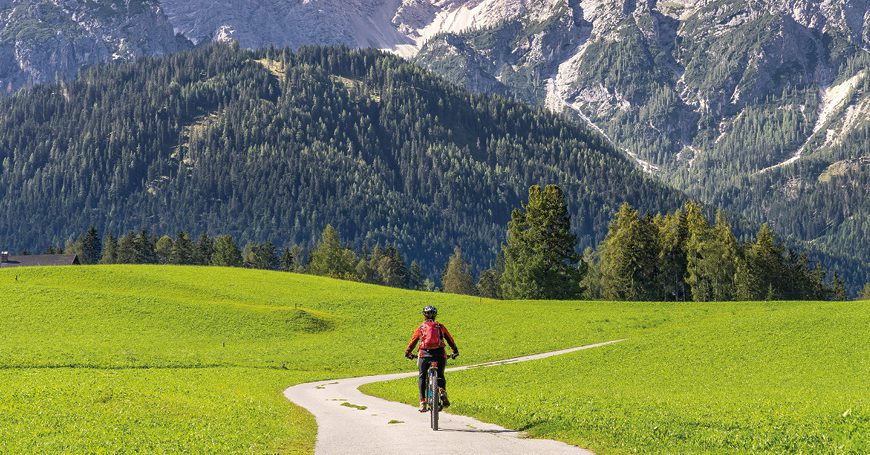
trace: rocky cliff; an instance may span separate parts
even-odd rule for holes
[[[159,3],[151,0],[103,0],[99,1],[77,0],[38,1],[34,0],[0,0],[0,86],[6,94],[29,84],[65,79],[75,76],[80,68],[99,62],[174,52],[188,46],[187,40],[176,36]]]

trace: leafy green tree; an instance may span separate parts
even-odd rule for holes
[[[223,235],[216,238],[214,245],[214,252],[210,260],[211,265],[229,267],[241,267],[243,264],[243,260],[241,252],[231,235]]]
[[[308,272],[315,275],[325,276],[343,279],[353,279],[355,276],[355,270],[358,260],[354,252],[343,246],[337,231],[332,226],[328,224],[321,235],[321,241],[314,250],[312,250],[308,267]]]
[[[186,265],[195,264],[195,247],[190,237],[186,232],[182,231],[177,236],[172,245],[169,261],[171,264]]]
[[[115,264],[118,260],[117,254],[118,246],[118,242],[111,233],[108,233],[104,239],[103,244],[101,257],[100,262],[102,264]]]
[[[657,285],[659,275],[657,271],[659,250],[657,230],[651,218],[642,217],[627,203],[623,203],[615,218],[611,223],[609,232],[601,246],[599,270],[601,278],[601,288],[603,297],[612,300],[651,300],[660,294]]]
[[[95,264],[99,262],[101,258],[101,240],[99,234],[94,226],[90,226],[88,230],[81,240],[81,252],[79,256],[79,259],[82,264]]]
[[[158,240],[155,245],[155,251],[157,259],[157,263],[162,264],[170,264],[172,254],[173,246],[173,242],[172,238],[167,235],[162,235]]]
[[[456,246],[453,253],[449,259],[442,277],[442,291],[447,293],[469,295],[476,295],[476,288],[470,265],[463,259],[460,248]]]
[[[577,240],[571,229],[571,220],[561,188],[556,185],[547,185],[544,190],[537,185],[530,187],[528,202],[512,212],[507,234],[507,243],[503,248],[505,268],[501,278],[501,292],[504,297],[510,299],[570,299],[580,296],[580,271],[578,264],[580,257],[576,250]]]
[[[370,259],[360,258],[357,263],[354,274],[355,274],[357,280],[364,283],[380,284],[380,277],[376,269],[372,268],[372,263]]]

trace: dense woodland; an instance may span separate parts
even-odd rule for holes
[[[62,248],[48,247],[47,253],[76,253],[84,264],[168,264],[243,267],[311,274],[396,287],[510,299],[584,299],[680,301],[847,299],[847,288],[835,272],[831,278],[821,264],[811,264],[808,257],[785,248],[765,224],[752,242],[738,242],[721,210],[711,225],[700,206],[692,201],[672,213],[642,216],[625,202],[610,223],[608,234],[597,250],[587,249],[584,255],[578,253],[577,237],[571,232],[571,221],[562,189],[555,185],[531,187],[527,202],[513,211],[506,230],[506,240],[494,266],[482,271],[478,278],[457,246],[438,277],[427,277],[416,260],[408,264],[403,253],[393,245],[369,247],[354,252],[330,224],[308,255],[299,245],[278,249],[273,242],[247,243],[242,249],[229,234],[212,238],[204,234],[194,241],[188,233],[158,236],[145,230],[133,231],[116,238],[111,234],[102,239],[94,227]]]
[[[34,87],[0,102],[0,205],[0,238],[5,248],[36,250],[65,243],[69,235],[94,225],[101,234],[146,229],[151,232],[230,235],[241,243],[269,241],[311,249],[330,222],[358,252],[366,244],[394,245],[430,275],[437,275],[457,244],[477,270],[491,265],[504,239],[504,224],[532,184],[557,183],[563,188],[580,246],[593,246],[603,238],[610,217],[623,201],[650,212],[670,211],[683,204],[681,194],[649,178],[587,130],[562,117],[500,97],[474,95],[396,57],[375,51],[333,48],[245,51],[229,45],[210,45],[192,51],[89,69],[74,82]]]

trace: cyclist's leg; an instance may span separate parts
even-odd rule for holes
[[[438,378],[439,378],[438,382],[439,387],[446,390],[446,380],[445,376],[446,362],[446,353],[441,358],[437,358],[438,366]]]
[[[426,397],[427,381],[428,369],[430,365],[432,358],[419,357],[418,360],[418,384],[420,400],[423,401]]]

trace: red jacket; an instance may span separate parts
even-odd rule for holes
[[[454,353],[459,352],[456,344],[451,335],[445,326],[439,322],[438,324],[441,329],[442,337],[439,348],[445,348],[445,339]],[[408,345],[406,352],[411,352],[419,341],[422,335],[422,329],[425,323],[425,322],[417,327]],[[423,349],[420,349],[418,353],[418,357],[423,357]]]

